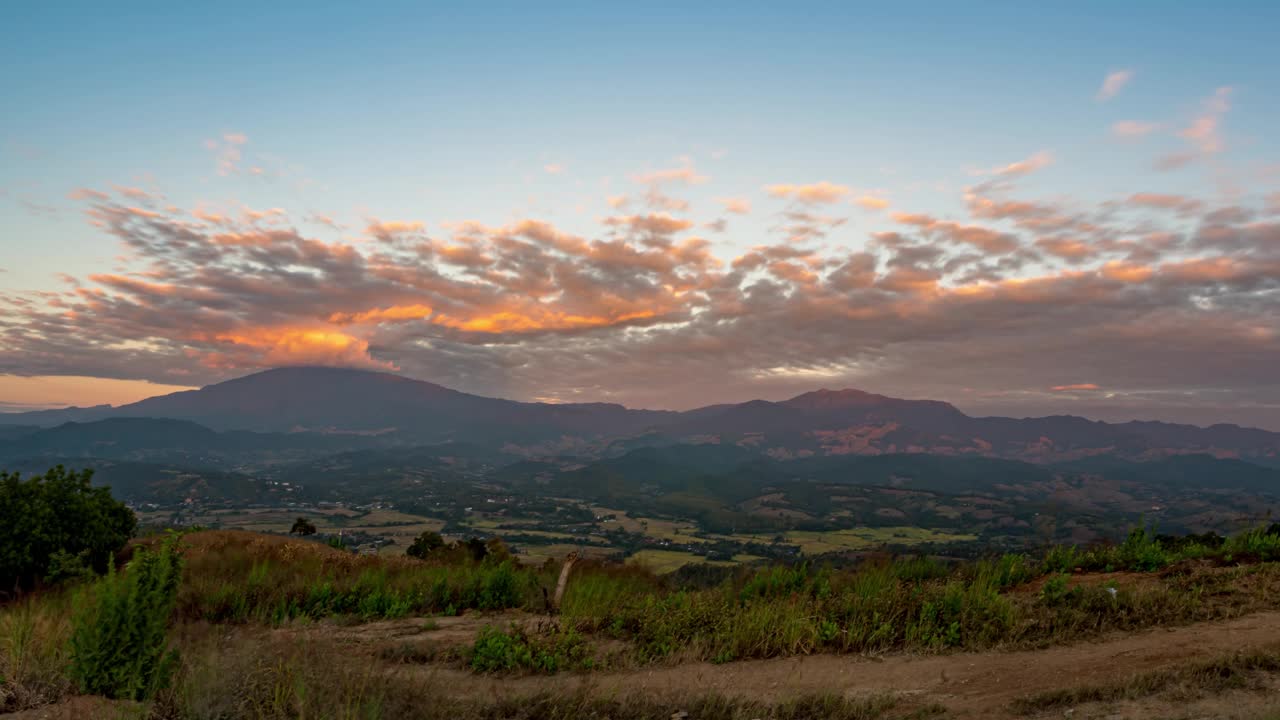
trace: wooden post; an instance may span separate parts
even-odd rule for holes
[[[563,563],[551,605],[550,612],[554,614],[558,613],[560,608],[572,567],[578,559],[578,553],[575,551],[569,553]]]

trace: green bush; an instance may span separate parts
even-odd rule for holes
[[[173,615],[182,564],[177,544],[179,537],[173,536],[157,551],[139,549],[122,574],[110,569],[107,576],[83,591],[76,603],[78,609],[72,620],[70,675],[83,692],[115,698],[139,700],[149,698],[166,685],[176,665],[176,655],[169,647],[167,632]]]
[[[108,488],[90,486],[92,470],[68,471],[60,465],[23,481],[17,473],[0,472],[0,589],[7,591],[16,587],[27,589],[49,578],[50,569],[58,570],[63,578],[80,576],[84,566],[104,573],[114,556],[131,537],[136,527],[136,518],[129,508],[112,498]]]
[[[554,673],[562,670],[585,669],[591,667],[590,648],[581,635],[571,628],[565,629],[555,626],[536,634],[530,634],[513,623],[508,631],[489,626],[482,627],[470,652],[470,667],[477,672],[497,672],[527,670],[543,673]]]

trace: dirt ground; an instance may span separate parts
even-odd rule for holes
[[[945,707],[945,714],[924,717],[1001,719],[1023,717],[1011,711],[1011,702],[1025,695],[1125,679],[1130,676],[1251,650],[1280,650],[1280,612],[1260,613],[1231,620],[1107,636],[1091,642],[1033,650],[935,655],[893,655],[881,657],[824,655],[716,664],[697,662],[622,670],[540,676],[482,676],[448,663],[407,664],[376,660],[381,650],[397,646],[461,647],[471,643],[481,626],[515,623],[532,628],[544,617],[513,611],[446,618],[412,618],[351,626],[323,625],[273,631],[279,641],[317,640],[382,663],[388,673],[397,673],[460,699],[480,700],[525,695],[545,691],[570,693],[584,690],[604,696],[642,696],[673,699],[711,692],[763,701],[778,701],[807,693],[840,693],[850,697],[887,694],[897,696],[905,708]],[[1029,717],[1085,719],[1142,718],[1280,720],[1280,677],[1261,677],[1261,687],[1200,697],[1164,693],[1139,700],[1061,707]],[[136,717],[137,706],[91,698],[73,698],[63,703],[9,716],[17,720]]]
[[[778,700],[799,694],[837,692],[852,696],[891,693],[914,705],[942,705],[953,718],[991,718],[1020,717],[1009,710],[1010,703],[1019,697],[1035,693],[1123,679],[1128,676],[1230,654],[1239,650],[1280,649],[1280,613],[1262,613],[1231,620],[1109,636],[1092,642],[1027,651],[970,653],[931,656],[901,655],[878,657],[823,655],[721,664],[693,663],[628,670],[552,676],[488,677],[443,665],[410,665],[408,671],[463,698],[500,697],[548,690],[575,691],[584,688],[606,695],[678,696],[711,691],[762,700]],[[1156,699],[1053,711],[1041,717],[1106,718],[1142,717],[1239,718],[1269,717],[1267,709],[1280,714],[1280,694],[1234,692],[1219,698],[1173,703]],[[464,643],[479,625],[508,622],[537,622],[534,616],[517,614],[497,617],[445,618],[438,630],[421,632],[423,621],[382,623],[348,629],[364,643],[412,634],[451,645]]]

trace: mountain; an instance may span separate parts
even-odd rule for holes
[[[1226,424],[1205,428],[1156,422],[1105,423],[1067,415],[1036,418],[971,417],[946,402],[894,398],[856,390],[818,390],[776,403],[762,400],[710,406],[684,412],[636,410],[605,403],[563,404],[527,403],[473,395],[392,374],[347,369],[301,367],[270,370],[195,390],[159,396],[121,407],[73,408],[8,416],[9,423],[46,426],[127,418],[163,418],[197,423],[210,430],[274,433],[273,438],[218,438],[220,444],[263,442],[272,447],[289,447],[293,435],[330,439],[334,452],[353,448],[352,438],[379,438],[365,446],[470,443],[525,456],[546,457],[573,454],[598,459],[643,447],[693,443],[733,445],[782,460],[821,456],[917,454],[1006,458],[1041,463],[1066,462],[1103,454],[1142,461],[1196,452],[1264,464],[1280,463],[1280,434]],[[48,438],[27,428],[0,435],[11,446],[42,447]],[[172,441],[190,448],[210,439],[189,427]],[[88,429],[81,427],[63,430],[61,443]]]
[[[568,433],[591,435],[633,432],[672,413],[629,410],[620,405],[599,403],[571,404],[525,403],[466,394],[435,384],[386,373],[322,367],[299,367],[274,369],[190,391],[177,392],[118,407],[77,408],[13,415],[12,422],[48,425],[126,417],[186,419],[217,430],[239,429],[263,432],[396,433],[415,442],[439,442],[473,435],[504,438],[514,442],[529,442]]]

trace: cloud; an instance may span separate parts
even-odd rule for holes
[[[1156,170],[1168,171],[1179,169],[1195,161],[1218,153],[1226,146],[1221,134],[1221,123],[1223,118],[1230,109],[1233,88],[1226,86],[1217,88],[1214,94],[1202,102],[1201,112],[1187,126],[1176,134],[1191,147],[1186,150],[1166,155],[1158,159],[1155,165]]]
[[[853,192],[849,187],[824,181],[815,183],[798,185],[790,184],[780,184],[770,185],[765,188],[769,195],[774,197],[792,199],[803,204],[829,204],[837,202]]]
[[[1209,209],[1191,197],[1150,192],[1128,194],[1091,205],[967,192],[959,199],[973,216],[962,222],[904,207],[889,216],[895,231],[823,240],[844,218],[824,216],[790,192],[774,238],[751,247],[727,227],[714,245],[704,237],[706,221],[650,209],[615,213],[573,230],[533,216],[492,224],[476,219],[429,226],[422,220],[366,217],[359,227],[336,234],[307,211],[295,216],[285,209],[152,206],[116,190],[80,194],[94,237],[124,247],[119,265],[36,294],[0,290],[0,375],[86,375],[192,385],[233,377],[264,366],[299,363],[388,368],[484,395],[603,398],[645,406],[684,406],[761,396],[780,397],[821,384],[858,386],[911,397],[954,397],[957,387],[996,394],[1017,411],[1053,410],[1053,394],[1122,387],[1140,410],[1176,400],[1187,417],[1217,417],[1209,407],[1280,407],[1273,367],[1280,343],[1280,220],[1266,214],[1266,201]],[[836,193],[846,209],[853,193]]]
[[[1202,113],[1196,117],[1190,125],[1179,133],[1179,136],[1195,145],[1203,154],[1211,154],[1220,151],[1223,145],[1219,132],[1220,120],[1230,108],[1231,87],[1221,87],[1216,90],[1214,95],[1204,102]]]
[[[1132,79],[1134,75],[1132,70],[1125,69],[1109,73],[1105,78],[1095,97],[1099,101],[1106,101],[1111,99],[1117,95]]]
[[[1102,389],[1099,385],[1092,383],[1082,383],[1078,384],[1071,384],[1054,386],[1050,389],[1056,392],[1079,391],[1098,391]]]
[[[981,174],[985,174],[1003,178],[1010,178],[1028,175],[1053,164],[1055,158],[1049,151],[1040,151],[1024,159],[1004,166],[993,168]]]
[[[1197,213],[1203,209],[1203,203],[1196,199],[1180,195],[1153,193],[1137,193],[1128,198],[1127,203],[1132,206],[1168,210],[1187,215]]]
[[[853,202],[864,209],[871,211],[878,211],[887,208],[890,204],[888,200],[880,197],[868,195],[864,195],[855,199]]]
[[[687,162],[681,166],[676,168],[661,169],[640,173],[633,176],[634,181],[641,184],[655,184],[674,183],[692,185],[705,183],[709,178],[697,172],[692,163]]]
[[[726,212],[742,215],[748,215],[751,211],[751,204],[749,200],[745,198],[725,197],[715,199],[724,207]]]
[[[109,194],[99,191],[87,188],[79,188],[67,194],[68,199],[77,200],[106,200],[110,198]]]
[[[949,221],[942,221],[925,214],[895,213],[891,217],[896,222],[917,227],[926,234],[944,239],[954,243],[971,245],[985,252],[995,254],[1004,254],[1012,252],[1020,246],[1018,239],[1011,234],[976,225],[965,225]]]
[[[233,132],[223,134],[220,138],[205,140],[205,147],[214,153],[217,173],[224,176],[235,174],[240,171],[239,164],[242,157],[242,147],[248,143],[248,138],[244,133]]]
[[[1128,120],[1130,121],[1118,121],[1112,125],[1111,130],[1113,136],[1120,138],[1141,138],[1161,129],[1161,125],[1157,123],[1153,123]]]
[[[549,163],[543,166],[543,170],[548,174],[562,174],[566,169],[564,165],[556,163]]]

